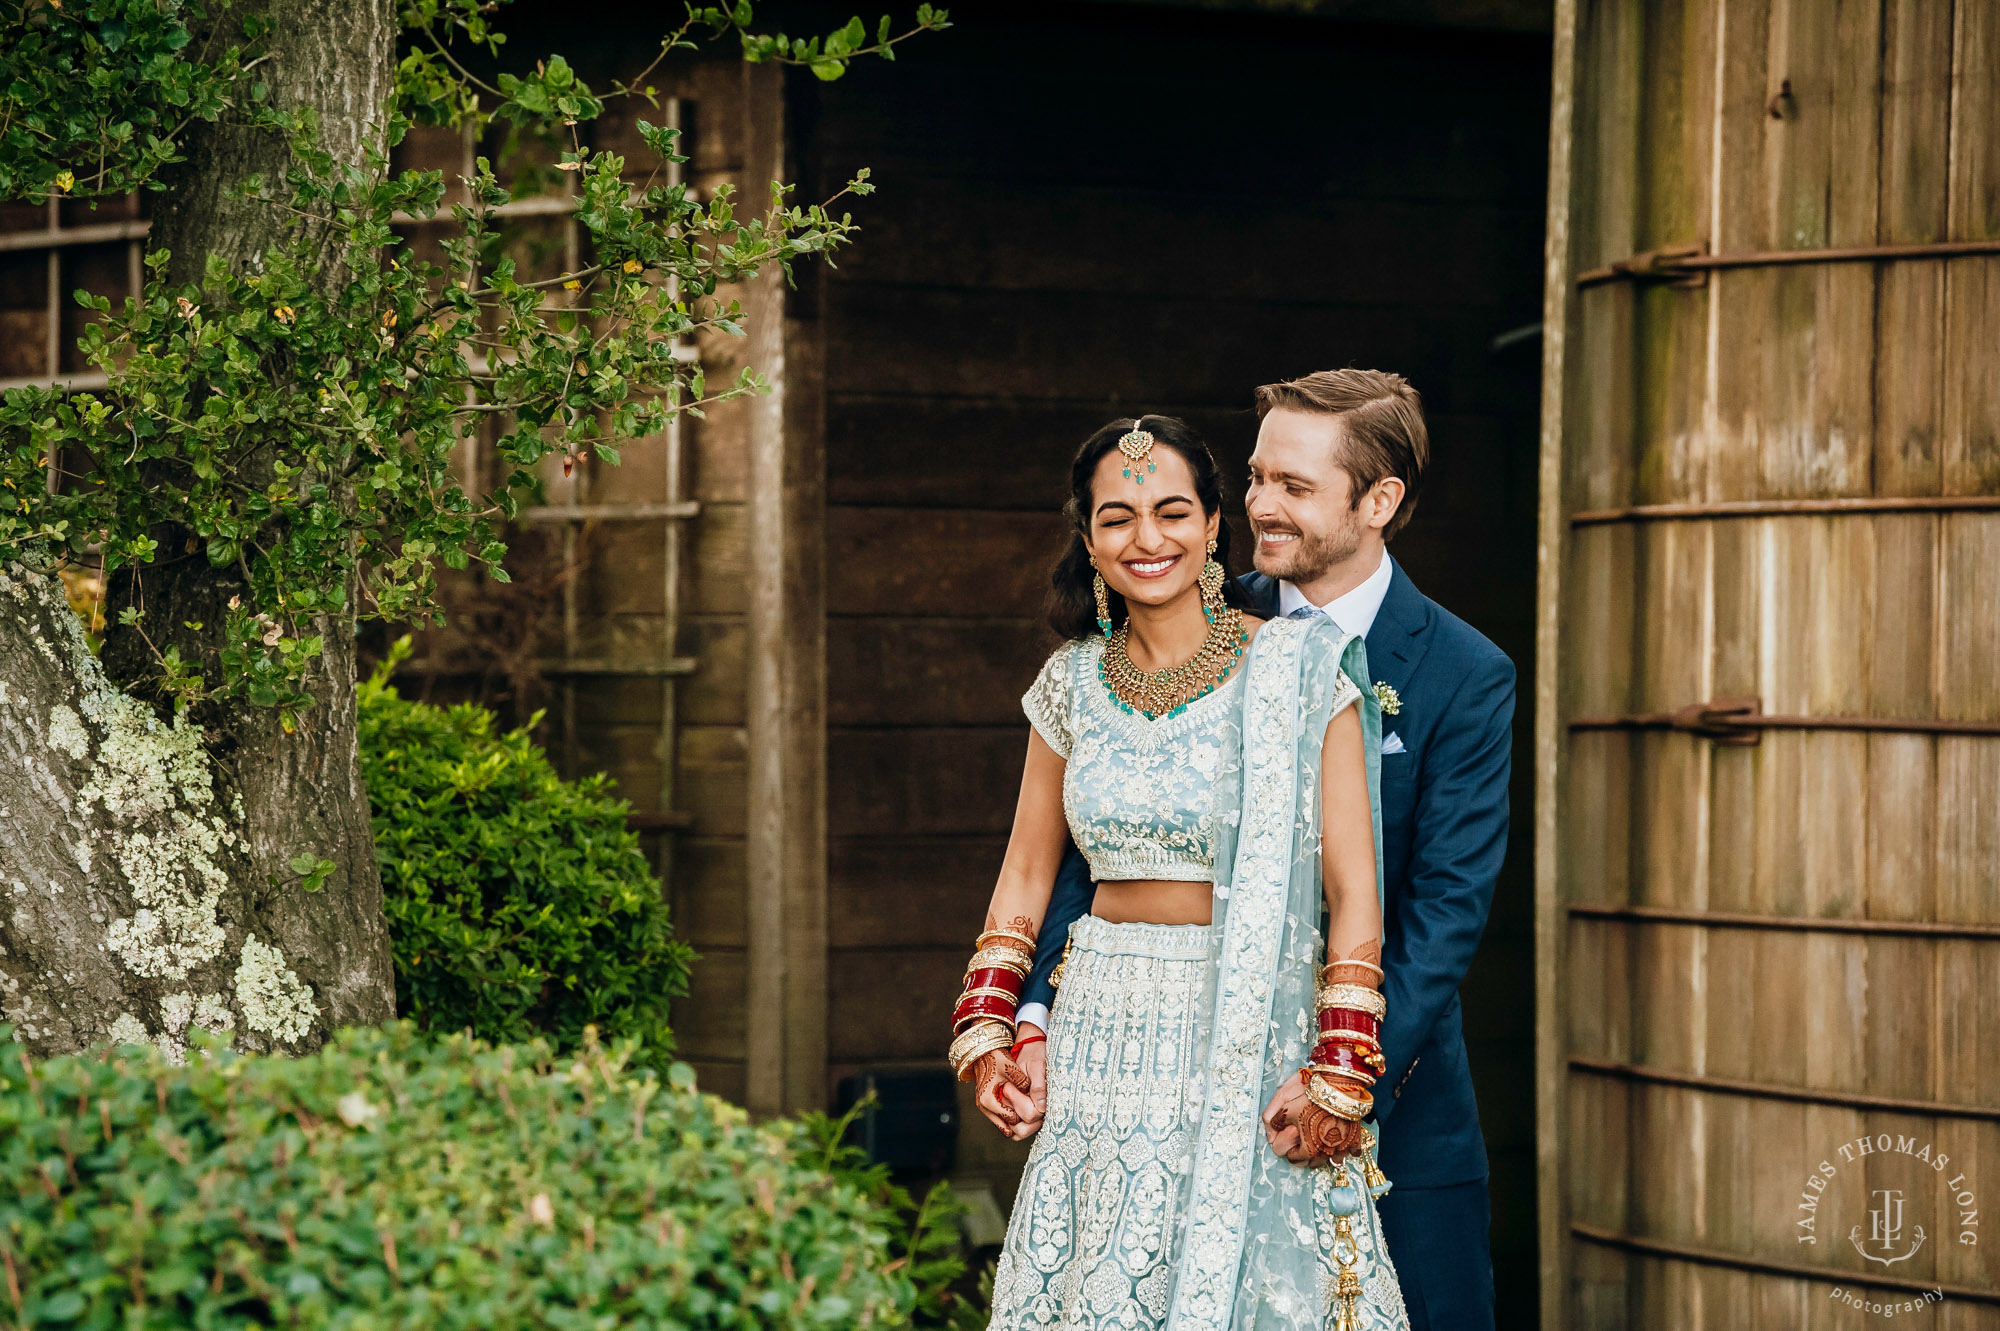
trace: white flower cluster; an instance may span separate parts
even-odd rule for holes
[[[259,941],[254,935],[246,935],[233,983],[237,1001],[248,1027],[282,1042],[293,1042],[306,1035],[319,1011],[310,986],[299,981],[294,972],[285,966],[282,951]]]

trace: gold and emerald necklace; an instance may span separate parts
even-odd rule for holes
[[[1211,616],[1206,637],[1197,652],[1188,660],[1159,671],[1145,671],[1132,662],[1127,649],[1128,621],[1110,633],[1098,665],[1098,675],[1114,703],[1125,712],[1149,719],[1169,719],[1183,713],[1193,702],[1219,688],[1239,664],[1249,639],[1239,609],[1227,606]]]

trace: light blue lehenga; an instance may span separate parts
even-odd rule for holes
[[[1369,679],[1360,640],[1322,619],[1269,621],[1254,638],[1243,669],[1175,717],[1150,721],[1115,706],[1098,676],[1103,640],[1069,642],[1054,653],[1023,701],[1034,727],[1067,762],[1063,800],[1069,826],[1096,879],[1213,881],[1214,907],[1210,925],[1117,924],[1087,914],[1074,925],[1048,1032],[1048,1112],[1031,1150],[995,1275],[992,1328],[1145,1331],[1328,1331],[1335,1323],[1338,1218],[1349,1213],[1358,1331],[1407,1331],[1408,1321],[1374,1204],[1388,1184],[1367,1187],[1360,1160],[1348,1161],[1341,1190],[1331,1164],[1292,1165],[1267,1146],[1259,1117],[1266,1103],[1309,1056],[1320,942],[1320,752],[1327,722],[1342,706],[1361,706],[1380,886],[1379,706],[1351,681]]]

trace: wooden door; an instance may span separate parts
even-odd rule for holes
[[[1538,1067],[1544,1326],[1791,1328],[1872,1326],[1887,1306],[1943,1327],[2000,1326],[2000,1236],[1987,1216],[2000,1183],[2000,0],[1564,0],[1558,7],[1545,363],[1538,731]]]

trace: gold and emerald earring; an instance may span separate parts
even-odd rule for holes
[[[1211,538],[1207,543],[1207,560],[1198,577],[1205,619],[1212,623],[1223,604],[1222,594],[1225,577],[1225,570],[1214,558],[1218,542]]]
[[[1109,638],[1112,632],[1107,586],[1093,557],[1089,561],[1094,571],[1093,584],[1098,627],[1105,637]]]

